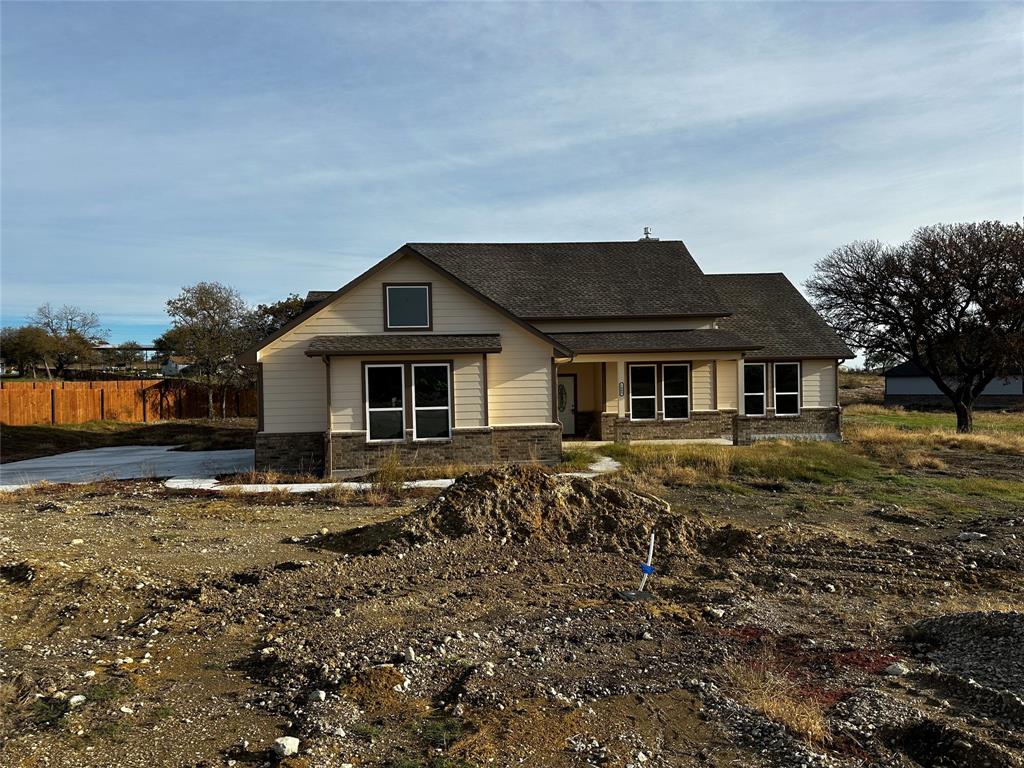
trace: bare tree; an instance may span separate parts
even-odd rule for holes
[[[193,359],[192,367],[207,387],[208,418],[214,418],[213,395],[215,385],[222,383],[232,374],[235,356],[245,349],[249,338],[245,328],[250,311],[236,289],[214,282],[200,282],[183,289],[179,296],[167,302],[167,311],[172,320],[172,328],[165,336],[172,338],[176,352]]]
[[[805,284],[817,307],[847,340],[864,351],[869,364],[887,364],[906,359],[918,365],[954,405],[959,433],[972,431],[974,402],[991,381],[1020,367],[1024,358],[1024,229],[1019,223],[985,222],[921,227],[907,242],[893,247],[877,241],[858,241],[838,248],[815,265],[815,275]]]

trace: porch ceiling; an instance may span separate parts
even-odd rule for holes
[[[316,336],[311,339],[305,352],[306,356],[342,356],[380,354],[442,354],[497,353],[502,349],[499,334],[403,334],[389,333],[372,335],[354,335]]]
[[[718,329],[694,329],[688,330],[654,331],[613,331],[562,333],[550,333],[553,338],[579,355],[584,354],[605,354],[635,352],[655,352],[754,351],[762,347],[735,333]]]

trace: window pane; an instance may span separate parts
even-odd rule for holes
[[[654,396],[656,393],[656,369],[653,365],[648,367],[630,367],[630,387],[631,395],[642,396]]]
[[[390,327],[429,327],[428,290],[426,286],[389,286],[387,290],[388,304],[388,323]]]
[[[416,424],[416,437],[420,439],[429,438],[449,438],[449,418],[448,409],[444,410],[417,410],[415,414]]]
[[[668,396],[675,395],[689,395],[689,383],[688,366],[674,365],[667,365],[663,367],[664,377],[664,395]]]
[[[413,369],[415,393],[415,407],[448,406],[448,397],[449,375],[447,366],[417,366]]]
[[[793,394],[791,395],[776,395],[776,415],[798,414],[798,395]]]
[[[744,365],[744,390],[747,392],[764,393],[764,366],[760,365]]]
[[[764,415],[764,395],[744,395],[744,405],[746,414],[751,415]]]
[[[367,372],[367,397],[370,408],[384,408],[401,407],[403,403],[402,378],[402,369],[398,367],[368,367]]]
[[[631,410],[631,418],[636,419],[651,419],[655,418],[655,402],[654,398],[632,399]]]
[[[402,427],[402,411],[371,411],[369,415],[370,435],[370,440],[397,440],[404,439]]]
[[[779,364],[775,366],[775,388],[776,392],[784,392],[793,393],[798,392],[799,382],[798,371],[800,367],[796,364]]]
[[[675,419],[688,418],[688,398],[666,398],[664,404],[665,418]]]

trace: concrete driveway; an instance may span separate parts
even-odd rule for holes
[[[0,464],[0,490],[45,481],[57,483],[78,482],[107,478],[120,480],[131,479],[180,477],[195,478],[211,478],[220,474],[251,470],[254,465],[254,450],[247,449],[187,452],[174,450],[175,446],[118,446],[71,452],[15,462]]]

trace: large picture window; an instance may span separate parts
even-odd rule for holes
[[[404,366],[400,364],[382,364],[380,365],[366,365],[365,371],[366,406],[367,418],[367,441],[400,441],[404,439],[405,425],[404,394]]]
[[[744,411],[746,415],[759,416],[764,416],[766,407],[765,396],[766,389],[765,382],[766,366],[762,363],[744,363]]]
[[[690,366],[686,364],[665,364],[662,368],[662,390],[664,419],[689,419],[689,390]]]
[[[657,377],[656,373],[657,369],[656,365],[630,365],[629,370],[630,396],[630,420],[656,419],[657,388],[656,381]]]
[[[432,328],[431,313],[431,288],[429,284],[415,285],[402,285],[386,284],[384,289],[385,295],[385,314],[386,328],[390,330],[413,329],[428,329]]]
[[[438,364],[412,364],[414,439],[449,439],[451,434],[450,365]]]
[[[797,361],[789,363],[774,363],[774,372],[775,412],[776,416],[799,415],[800,411],[800,365]]]

